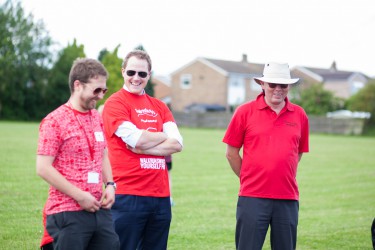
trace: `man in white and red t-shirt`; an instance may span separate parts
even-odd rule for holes
[[[158,250],[166,249],[171,219],[171,211],[168,173],[164,157],[182,150],[182,139],[172,114],[168,107],[161,101],[146,94],[144,90],[150,77],[151,71],[151,60],[147,52],[136,50],[131,52],[125,57],[122,67],[122,74],[124,78],[124,84],[122,89],[115,93],[106,101],[103,111],[103,117],[106,137],[108,141],[109,155],[114,178],[118,187],[116,191],[116,201],[112,208],[113,217],[115,224],[115,229],[120,239],[121,249],[149,249]]]
[[[44,209],[47,216],[46,229],[53,240],[54,249],[98,250],[119,249],[119,239],[113,228],[113,222],[110,209],[115,199],[115,185],[113,181],[111,167],[108,159],[105,139],[103,133],[103,126],[101,118],[95,107],[98,100],[102,99],[107,90],[106,85],[108,73],[101,63],[93,59],[77,59],[72,66],[69,77],[69,84],[71,95],[68,101],[46,116],[40,124],[36,166],[38,175],[50,184],[49,195]],[[103,192],[103,182],[107,186]]]

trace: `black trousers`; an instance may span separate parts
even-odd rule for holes
[[[63,212],[47,216],[46,228],[50,236],[54,239],[53,244],[55,250],[118,250],[120,245],[118,235],[115,233],[113,225],[111,210],[101,209],[98,212],[92,213],[85,211],[77,211]]]
[[[271,247],[274,250],[292,250],[296,249],[297,233],[298,218],[299,202],[295,200],[285,200],[269,199],[246,197],[239,197],[238,200],[236,217],[237,219],[235,239],[236,243],[236,249],[243,250],[261,250],[263,246],[264,242],[269,226],[271,227],[271,235],[270,233]]]
[[[374,218],[372,223],[371,230],[372,239],[373,249],[375,250],[375,218]]]
[[[47,244],[46,244],[40,247],[42,248],[39,249],[44,250],[54,250],[53,247],[53,243],[52,242]]]

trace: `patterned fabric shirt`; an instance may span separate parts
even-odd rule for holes
[[[58,171],[71,183],[82,190],[89,192],[99,201],[102,194],[102,165],[103,151],[106,146],[106,142],[103,133],[103,125],[99,113],[95,110],[86,113],[82,113],[72,109],[66,105],[62,105],[42,120],[39,130],[39,138],[37,154],[56,157],[52,165]],[[46,214],[48,215],[65,211],[78,211],[83,209],[80,206],[74,199],[51,186],[46,206]],[[95,176],[95,181],[89,180],[89,176]]]

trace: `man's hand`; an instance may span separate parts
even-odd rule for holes
[[[151,148],[147,149],[143,149],[136,147],[134,148],[127,144],[127,148],[134,153],[139,154],[143,154],[157,156],[165,156],[170,155],[174,153],[179,152],[182,150],[182,146],[176,139],[172,138],[168,138],[168,139],[161,143]]]
[[[82,191],[82,192],[79,199],[77,199],[77,201],[82,208],[86,211],[94,213],[95,212],[99,210],[101,206],[100,202],[96,200],[94,196],[93,196],[88,192]]]
[[[105,209],[110,209],[114,203],[115,201],[115,189],[113,185],[108,185],[105,189],[102,196],[100,203],[101,203],[101,207]]]

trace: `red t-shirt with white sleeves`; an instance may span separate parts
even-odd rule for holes
[[[309,127],[307,115],[301,107],[292,103],[286,97],[286,105],[278,115],[264,102],[264,94],[260,94],[256,100],[246,103],[237,108],[234,114],[223,139],[223,142],[231,146],[239,148],[243,147],[243,155],[240,176],[240,187],[239,196],[263,198],[299,200],[299,192],[296,178],[299,159],[299,153],[309,152]]]
[[[95,110],[85,113],[71,109],[66,103],[52,112],[43,119],[40,125],[39,132],[39,137],[37,155],[55,156],[53,166],[58,171],[71,183],[82,190],[89,192],[99,201],[102,194],[102,166],[103,152],[106,146],[106,142],[103,133],[103,125],[99,113]],[[53,214],[65,211],[78,211],[82,209],[78,203],[71,197],[59,191],[54,187],[50,185],[49,194],[45,209],[47,215]],[[89,179],[89,175],[95,177]]]
[[[108,142],[108,149],[112,170],[114,180],[117,184],[116,194],[122,194],[157,197],[169,197],[169,187],[168,174],[164,156],[157,156],[134,153],[127,148],[125,142],[119,137],[115,133],[118,128],[124,121],[128,121],[134,124],[137,128],[153,132],[163,132],[163,123],[170,122],[174,122],[173,115],[167,106],[161,101],[146,94],[140,95],[132,94],[123,88],[108,98],[105,104],[103,112],[103,118],[105,130],[105,135]]]

